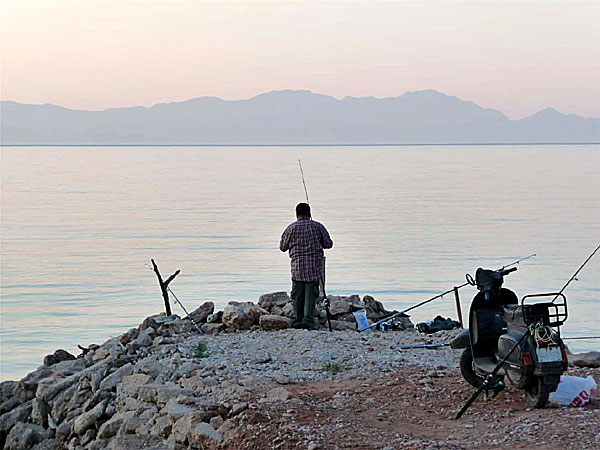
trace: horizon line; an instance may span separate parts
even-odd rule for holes
[[[600,145],[600,141],[596,142],[543,142],[489,143],[490,142],[482,143],[377,143],[355,144],[350,143],[340,144],[329,144],[325,143],[315,144],[219,144],[120,144],[4,144],[0,143],[0,147],[386,147],[435,146],[522,146],[541,145],[545,146],[566,145],[575,145],[579,146]]]

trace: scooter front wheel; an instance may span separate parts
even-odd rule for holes
[[[548,403],[549,395],[556,387],[544,383],[542,377],[534,377],[533,381],[525,390],[525,399],[528,406],[535,408],[542,408]]]
[[[484,378],[476,373],[473,366],[473,359],[472,352],[470,346],[463,351],[460,360],[460,370],[462,375],[466,381],[474,387],[478,388],[483,384]]]

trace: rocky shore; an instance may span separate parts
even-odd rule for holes
[[[281,292],[261,296],[257,303],[232,302],[221,312],[215,312],[213,303],[204,303],[191,314],[192,320],[161,314],[146,318],[139,326],[101,344],[88,346],[76,357],[61,349],[45,357],[43,365],[19,381],[4,381],[0,386],[0,443],[5,450],[42,449],[98,450],[103,449],[247,449],[422,448],[526,448],[536,439],[549,448],[596,448],[600,443],[598,398],[583,409],[548,408],[529,412],[517,391],[510,391],[487,406],[478,401],[464,421],[454,422],[450,419],[472,391],[457,372],[459,354],[446,347],[438,350],[396,350],[394,346],[416,343],[447,342],[457,331],[441,331],[432,336],[418,334],[407,316],[396,322],[396,331],[357,333],[353,312],[364,308],[372,321],[390,313],[371,296],[330,297],[334,334],[325,330],[325,311],[315,311],[323,328],[319,331],[289,329],[292,312],[289,296]],[[521,426],[519,414],[528,414],[527,425],[519,434],[510,434],[510,425]],[[598,381],[599,369],[573,369],[576,374],[592,374]],[[575,437],[568,431],[573,425],[579,430]],[[485,424],[485,434],[476,433]],[[204,333],[196,332],[194,322]]]

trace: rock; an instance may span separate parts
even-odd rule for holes
[[[134,417],[136,413],[132,411],[127,411],[116,414],[107,421],[101,425],[98,431],[98,438],[103,439],[111,438],[116,435],[126,419]]]
[[[155,316],[151,316],[149,317],[148,317],[142,322],[138,328],[138,331],[142,331],[150,327],[155,329],[155,330],[159,328],[159,326],[155,320]]]
[[[141,449],[154,450],[168,450],[170,447],[162,443],[162,439],[156,436],[142,435],[123,434],[111,439],[108,448],[110,450],[137,450]]]
[[[172,428],[172,435],[176,442],[186,445],[188,444],[188,437],[194,427],[198,426],[202,422],[198,414],[194,413],[190,413],[182,417],[176,421]]]
[[[9,450],[20,450],[27,449],[49,438],[48,432],[38,425],[19,422],[12,428],[6,439],[4,449]]]
[[[330,307],[329,307],[331,315],[336,315],[350,312],[351,308],[350,304],[345,301],[342,297],[332,296],[328,298],[330,302]]]
[[[262,308],[262,307],[251,304],[249,308],[250,315],[255,319],[255,323],[257,323],[261,316],[266,315],[270,314],[269,313],[266,309]]]
[[[280,330],[285,329],[290,327],[291,323],[290,319],[282,316],[272,315],[266,314],[268,315],[262,315],[259,319],[259,323],[260,327],[264,330]]]
[[[571,354],[568,356],[569,360],[569,363],[579,367],[586,367],[595,368],[600,367],[600,352],[596,351],[590,351],[588,352],[575,354]]]
[[[201,331],[206,334],[211,335],[217,334],[222,331],[225,327],[226,326],[222,323],[206,323],[201,326]]]
[[[216,416],[212,418],[211,417],[209,424],[216,430],[221,427],[224,422],[223,418],[220,416]]]
[[[115,390],[118,384],[122,381],[123,377],[133,374],[134,367],[132,363],[128,363],[109,375],[100,382],[99,387],[100,389],[109,390],[107,391]]]
[[[136,328],[132,328],[119,337],[119,343],[120,341],[121,345],[125,346],[130,342],[134,340],[139,334],[139,330]]]
[[[144,331],[140,333],[138,337],[128,345],[137,344],[137,346],[142,347],[147,347],[152,345],[154,337],[156,337],[156,333],[154,328],[148,326]]]
[[[32,402],[31,400],[23,404],[0,416],[0,443],[4,440],[11,430],[17,423],[21,422],[25,422],[29,417],[31,413],[32,409]]]
[[[32,449],[30,450],[56,450],[57,446],[55,439],[46,439],[30,448]]]
[[[138,387],[147,384],[151,378],[145,374],[132,374],[134,375],[124,376],[122,379],[121,383],[117,385],[117,397],[135,397]]]
[[[292,318],[294,314],[294,307],[292,302],[288,303],[282,308],[282,315],[286,316],[284,317]]]
[[[189,396],[193,395],[193,391],[174,386],[171,386],[159,384],[146,384],[137,388],[137,398],[142,401],[153,403],[164,406],[171,398],[176,398],[181,395],[185,396]]]
[[[339,321],[350,322],[354,324],[356,321],[355,317],[352,313],[348,312],[349,313],[345,313],[339,314],[335,316],[335,320]]]
[[[277,306],[282,307],[291,300],[287,292],[279,291],[281,292],[277,292],[264,294],[259,297],[258,304],[261,307],[269,311],[273,306]]]
[[[223,311],[218,311],[218,312],[211,314],[207,317],[207,323],[221,323],[223,314]]]
[[[55,435],[56,439],[62,442],[66,442],[69,438],[72,432],[74,420],[70,420],[68,421],[64,421],[60,424],[56,430]]]
[[[349,296],[344,299],[347,303],[349,303],[351,307],[351,311],[354,311],[365,308],[365,303],[360,299],[359,295],[355,294]]]
[[[160,326],[159,330],[162,335],[174,335],[186,333],[195,332],[194,326],[190,320],[173,320],[175,321],[168,322]]]
[[[86,361],[82,358],[75,359],[70,359],[66,360],[56,363],[52,366],[53,370],[57,372],[60,371],[64,375],[68,376],[81,371],[87,367]]]
[[[84,434],[81,438],[80,440],[80,444],[84,446],[88,444],[96,438],[97,432],[95,428],[89,428]]]
[[[195,411],[194,409],[182,404],[178,403],[177,398],[172,398],[167,401],[166,405],[160,410],[161,416],[165,415],[165,414],[173,418],[174,421],[178,420],[184,416],[189,414]]]
[[[213,314],[215,306],[214,303],[209,301],[204,303],[190,314],[190,318],[195,322],[199,324],[206,322],[209,315]]]
[[[280,387],[276,387],[268,391],[266,395],[266,399],[272,401],[286,401],[292,398],[293,394],[289,391],[285,389]]]
[[[244,402],[240,402],[242,403],[237,403],[233,405],[229,413],[229,417],[233,417],[248,409],[248,403]]]
[[[32,409],[30,418],[31,422],[42,427],[47,428],[48,424],[48,415],[51,410],[48,404],[43,400],[35,398],[32,402]]]
[[[102,415],[108,403],[108,400],[104,400],[89,411],[83,414],[76,418],[74,424],[73,429],[74,433],[80,436],[89,428],[95,425]]]
[[[151,433],[162,437],[167,437],[171,434],[173,425],[173,419],[168,416],[162,416],[158,417],[155,423],[151,429]]]
[[[158,360],[154,357],[149,357],[143,359],[136,364],[134,371],[137,373],[143,373],[149,375],[152,379],[156,379],[160,374],[168,371],[169,367],[164,363]]]
[[[355,331],[356,329],[356,323],[346,322],[348,321],[331,320],[331,322],[332,330],[341,331]]]
[[[76,357],[63,349],[58,349],[52,354],[44,356],[43,365],[47,367],[55,364],[62,361],[68,360],[72,360],[76,359]]]
[[[188,437],[188,441],[191,446],[197,448],[205,448],[209,445],[214,445],[214,442],[219,443],[221,442],[222,438],[221,434],[214,429],[210,424],[202,422],[198,426],[194,427]]]
[[[252,303],[230,302],[228,306],[225,308],[222,319],[223,324],[228,328],[234,330],[246,330],[251,328],[255,322],[255,317],[250,313],[250,309],[253,305]]]

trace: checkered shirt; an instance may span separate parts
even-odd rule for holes
[[[324,254],[323,249],[329,249],[333,247],[333,242],[327,230],[321,223],[308,219],[301,219],[289,225],[285,230],[282,235],[280,243],[280,250],[284,252],[289,250],[289,256],[291,259],[291,270],[292,280],[297,281],[312,282],[320,280],[322,274]]]

